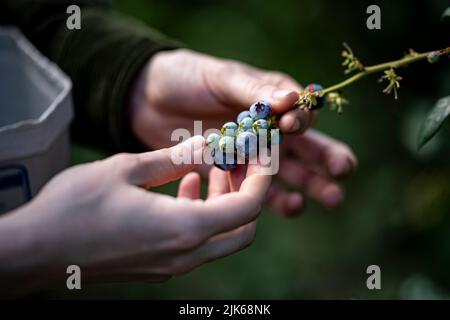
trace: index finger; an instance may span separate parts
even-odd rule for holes
[[[244,180],[248,177],[252,175],[257,175],[262,173],[262,166],[259,164],[250,164],[246,165],[242,165],[238,166],[235,170],[226,172],[228,176],[229,185],[230,191],[235,191],[240,190],[240,188]]]
[[[197,212],[201,230],[209,237],[217,234],[235,229],[256,219],[260,212],[267,193],[271,183],[272,176],[259,174],[251,174],[241,184],[239,191],[229,193],[206,200],[199,208]]]

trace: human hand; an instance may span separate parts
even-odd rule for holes
[[[120,154],[104,160],[74,167],[63,172],[50,181],[32,202],[0,219],[0,260],[9,262],[0,268],[1,283],[31,279],[30,275],[36,275],[36,286],[47,285],[41,281],[56,282],[66,276],[65,269],[70,264],[81,266],[83,281],[124,281],[137,280],[160,281],[175,275],[187,272],[202,264],[242,249],[252,242],[255,232],[255,223],[271,181],[271,177],[257,174],[258,166],[249,167],[246,178],[236,192],[230,192],[226,173],[217,169],[211,170],[207,200],[200,200],[200,176],[193,172],[186,174],[195,168],[195,164],[174,165],[171,156],[187,149],[194,158],[202,154],[204,145],[203,137],[194,137],[175,147],[141,154]],[[148,191],[139,186],[153,187],[179,178],[183,175],[177,198]],[[5,241],[8,237],[14,237],[15,242]]]
[[[201,120],[203,129],[220,128],[223,123],[234,120],[239,112],[246,109],[254,102],[261,99],[265,99],[271,103],[274,113],[283,114],[279,122],[280,129],[285,132],[303,132],[312,124],[315,112],[305,109],[290,110],[298,98],[299,85],[287,75],[277,72],[262,71],[237,61],[221,59],[184,49],[179,49],[172,51],[164,51],[156,54],[149,62],[136,82],[131,95],[131,124],[135,134],[143,143],[153,149],[165,147],[174,143],[170,140],[172,131],[179,128],[186,128],[193,133],[194,120]]]
[[[145,144],[151,148],[164,147],[175,143],[169,140],[174,129],[185,128],[193,132],[194,120],[202,120],[203,130],[221,127],[223,123],[234,120],[239,112],[245,109],[254,102],[261,99],[268,100],[272,105],[274,112],[282,115],[279,121],[281,131],[292,134],[286,136],[285,142],[280,146],[280,172],[277,179],[281,184],[276,184],[271,188],[268,199],[268,203],[272,210],[284,216],[293,216],[302,212],[305,202],[302,191],[326,207],[332,208],[341,204],[344,199],[344,191],[336,180],[348,177],[357,167],[356,157],[346,145],[317,132],[309,132],[301,136],[312,124],[316,115],[316,111],[295,109],[291,110],[301,88],[297,82],[285,74],[260,70],[236,61],[220,59],[182,49],[157,53],[142,72],[133,90],[131,102],[132,126],[136,136]],[[286,183],[300,190],[290,192],[283,185]],[[209,167],[202,170],[203,174],[208,171]]]
[[[344,202],[345,194],[340,182],[351,175],[358,167],[357,159],[349,147],[345,144],[310,128],[306,133],[286,135],[280,150],[280,169],[269,191],[267,201],[273,210],[285,217],[297,216],[303,212],[306,200],[302,193],[315,200],[326,208],[336,208]],[[285,184],[294,189],[296,191],[287,191]]]

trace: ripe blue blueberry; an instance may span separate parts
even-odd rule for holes
[[[211,148],[214,149],[218,149],[219,147],[219,141],[221,137],[219,134],[215,133],[211,133],[210,136],[209,134],[206,140],[206,144]]]
[[[220,169],[225,171],[229,171],[234,170],[237,166],[237,158],[236,153],[230,154],[232,153],[226,153],[219,150],[213,150],[212,152],[212,156],[214,160],[214,165]]]
[[[252,118],[248,117],[245,118],[240,121],[239,126],[239,130],[244,132],[245,131],[251,131],[252,129],[253,123],[254,123]]]
[[[308,84],[305,88],[306,91],[310,93],[317,92],[315,91],[320,91],[324,89],[321,85],[312,83],[314,84]],[[312,105],[310,109],[312,110],[321,108],[324,104],[325,100],[324,97],[317,97],[317,103],[316,105]]]
[[[235,135],[235,134],[238,129],[238,125],[234,122],[228,122],[224,124],[221,129],[221,133],[226,136],[230,136],[230,137]]]
[[[236,149],[239,155],[247,159],[255,157],[257,155],[258,145],[258,138],[255,133],[249,132],[243,132],[239,133],[236,139]]]
[[[261,130],[268,130],[270,126],[269,125],[268,121],[267,121],[264,119],[258,119],[260,120],[256,120],[253,124],[253,128],[254,132],[258,134],[260,131]]]
[[[233,137],[228,136],[224,136],[220,138],[219,143],[219,148],[222,152],[229,153],[234,153],[235,147],[235,141]]]
[[[253,104],[252,104],[249,110],[251,116],[253,120],[264,119],[269,119],[272,113],[272,109],[270,104],[267,102],[263,101],[259,101]]]
[[[248,111],[243,111],[240,113],[239,114],[237,118],[237,123],[241,123],[243,119],[249,117],[251,118],[250,112]]]

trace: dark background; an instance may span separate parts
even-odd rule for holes
[[[259,222],[256,240],[251,247],[237,254],[204,266],[187,275],[176,278],[164,284],[118,284],[85,286],[81,292],[57,291],[48,295],[55,297],[106,298],[258,298],[284,299],[313,298],[450,298],[450,147],[448,123],[431,143],[418,153],[416,146],[417,133],[423,116],[439,98],[450,94],[450,64],[448,59],[437,64],[420,63],[397,72],[403,77],[398,101],[382,93],[383,84],[377,83],[377,76],[370,77],[347,90],[345,95],[351,102],[342,115],[324,109],[316,128],[350,144],[360,161],[359,172],[346,184],[347,200],[344,206],[334,211],[324,210],[310,200],[304,216],[299,219],[286,221],[265,211]],[[411,48],[419,52],[450,46],[450,19],[442,20],[441,15],[450,1],[403,1],[370,2],[267,0],[126,1],[116,0],[114,4],[116,10],[136,18],[182,42],[192,49],[218,56],[240,60],[261,68],[285,71],[303,84],[314,81],[328,87],[344,78],[340,54],[343,41],[347,42],[362,62],[368,65],[399,58]],[[372,264],[380,265],[382,274],[382,290],[369,291],[366,287],[366,267]],[[381,8],[382,29],[371,31],[366,28],[366,7],[377,3]],[[85,146],[73,145],[73,163],[93,160],[104,155]],[[174,193],[175,183],[158,189],[162,192]]]

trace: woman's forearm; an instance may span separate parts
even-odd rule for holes
[[[52,266],[56,261],[51,258],[52,244],[46,240],[45,232],[43,224],[39,223],[40,216],[39,211],[45,209],[39,207],[34,201],[15,210],[0,218],[0,296],[14,296],[23,294],[51,284],[64,274],[54,273],[56,266]],[[26,288],[27,292],[22,291]]]

